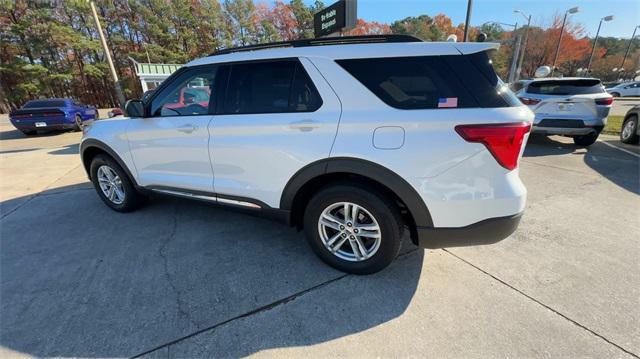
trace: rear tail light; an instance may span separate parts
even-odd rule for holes
[[[541,100],[532,98],[522,97],[518,97],[521,102],[526,105],[534,105],[538,104]]]
[[[529,132],[531,127],[530,123],[523,122],[519,123],[493,124],[465,125],[460,125],[455,127],[456,132],[464,139],[468,142],[482,143],[489,151],[500,165],[509,170],[515,169],[518,164],[518,159],[524,139],[525,134]]]
[[[613,98],[611,97],[607,98],[605,98],[595,99],[596,104],[599,105],[611,105],[613,102]]]

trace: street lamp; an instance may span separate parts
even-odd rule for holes
[[[625,62],[629,52],[631,46],[635,36],[636,32],[637,29],[640,28],[640,25],[639,25],[635,27],[634,26],[634,30],[631,39],[629,40],[629,44],[627,48],[621,65],[620,68],[623,69],[624,65]]]
[[[554,59],[552,66],[552,71],[551,76],[553,76],[556,67],[555,67],[559,53],[562,38],[563,38],[564,27],[565,27],[567,16],[570,14],[574,14],[578,12],[579,12],[579,7],[574,7],[569,9],[565,12],[559,38]]]
[[[526,15],[523,11],[519,10],[514,10],[514,13],[518,13],[520,14],[527,19],[527,28],[525,34],[524,42],[522,48],[521,54],[519,59],[516,74],[516,80],[520,78],[523,60],[525,55],[528,38],[529,31],[530,27],[531,15]]]
[[[589,58],[588,65],[585,72],[589,73],[592,60],[596,47],[600,29],[603,21],[610,21],[614,19],[613,15],[609,15],[600,19],[599,25],[597,31],[594,41],[594,42],[591,54]]]

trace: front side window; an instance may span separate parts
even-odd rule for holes
[[[315,111],[322,103],[320,97],[308,76],[297,60],[280,60],[276,61],[236,64],[232,66],[230,77],[225,96],[225,103],[224,112],[228,114],[284,113],[291,112],[306,112]]]
[[[155,117],[205,115],[210,113],[209,109],[212,104],[212,94],[216,78],[217,66],[206,66],[186,71],[175,78],[168,86],[163,88],[157,96],[153,98],[150,109],[150,116]]]

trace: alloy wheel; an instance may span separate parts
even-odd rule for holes
[[[103,165],[98,168],[97,173],[97,177],[100,188],[105,197],[114,204],[118,205],[123,203],[125,199],[125,193],[123,184],[121,179],[115,171],[110,167],[106,165]]]
[[[335,256],[344,260],[355,262],[366,260],[372,257],[377,252],[380,247],[381,239],[381,232],[379,224],[373,215],[364,208],[354,203],[348,202],[339,202],[330,205],[324,209],[318,221],[318,229],[320,237],[325,247]]]
[[[622,130],[622,138],[625,139],[630,138],[628,137],[632,136],[634,129],[634,121],[630,120],[628,120],[625,124]]]

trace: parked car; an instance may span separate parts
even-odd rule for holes
[[[620,138],[623,143],[634,144],[638,144],[640,137],[640,128],[638,120],[640,117],[640,106],[635,106],[626,113],[624,118],[620,135]]]
[[[118,116],[123,116],[124,114],[123,110],[120,108],[114,108],[107,112],[107,117],[110,118]]]
[[[622,83],[610,88],[608,88],[605,90],[614,97],[638,96],[640,96],[640,82],[625,82],[627,83]]]
[[[612,96],[606,93],[599,79],[589,78],[544,78],[531,81],[517,93],[518,98],[535,113],[535,118],[531,132],[546,135],[561,135],[572,137],[575,144],[582,146],[589,146],[595,142],[605,125],[613,100]]]
[[[533,115],[498,78],[486,53],[500,45],[487,43],[427,43],[403,34],[299,41],[230,49],[188,63],[165,80],[146,101],[130,100],[124,108],[128,117],[96,121],[85,129],[80,150],[82,161],[99,197],[112,209],[123,213],[138,208],[147,193],[163,193],[238,207],[304,229],[309,245],[323,261],[343,271],[362,274],[375,272],[389,265],[398,254],[406,227],[413,243],[428,248],[495,243],[515,231],[525,206],[526,190],[518,175],[518,162],[528,137]],[[202,107],[195,113],[164,111],[174,105],[175,96],[194,86],[207,86],[209,97],[192,103]]]
[[[72,129],[80,132],[85,121],[97,118],[97,111],[94,106],[84,105],[78,102],[68,98],[53,98],[51,99],[41,99],[28,101],[20,109],[10,112],[9,118],[13,126],[27,135],[31,135],[36,134],[37,130],[61,130]]]

